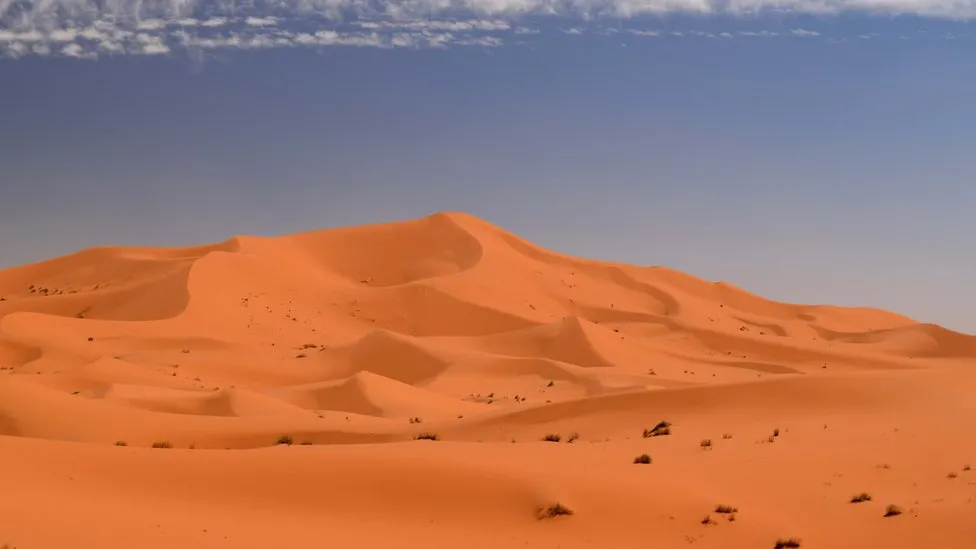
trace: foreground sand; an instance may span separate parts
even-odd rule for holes
[[[601,263],[554,254],[464,214],[440,214],[415,221],[271,238],[239,237],[218,245],[187,249],[101,248],[0,273],[0,541],[18,549],[223,547],[626,548],[648,547],[773,548],[778,539],[799,538],[802,548],[973,548],[976,544],[976,427],[976,338],[878,310],[781,304],[666,269]],[[540,519],[537,510],[560,502],[574,514]],[[659,421],[671,422],[670,436],[642,436]],[[735,507],[734,520],[714,510],[719,504]],[[873,496],[869,502],[849,503],[861,491]],[[901,515],[884,517],[887,505],[898,505]],[[634,464],[634,457],[647,453],[651,464]],[[426,431],[440,440],[412,440]]]

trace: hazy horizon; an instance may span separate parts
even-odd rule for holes
[[[36,262],[97,245],[183,246],[216,242],[237,234],[271,235],[413,218],[439,211],[466,211],[547,248],[583,257],[674,268],[708,280],[721,280],[779,301],[879,307],[961,331],[976,332],[971,281],[976,270],[972,144],[976,119],[974,3],[814,2],[729,4],[683,1],[664,3],[433,2],[325,3],[253,5],[231,9],[204,2],[154,2],[109,12],[106,3],[58,1],[46,4],[0,3],[0,162],[0,267]]]

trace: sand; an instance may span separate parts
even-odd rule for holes
[[[796,537],[802,548],[973,548],[976,544],[976,424],[976,338],[881,310],[780,303],[668,269],[596,262],[549,252],[478,218],[452,212],[411,221],[268,238],[242,237],[197,249],[98,248],[0,273],[0,542],[21,549],[348,547],[449,548],[773,548],[778,541]],[[660,420],[670,423],[669,435],[644,437]],[[552,517],[538,512],[558,503],[573,514]],[[850,503],[864,491],[871,500]],[[889,504],[902,513],[885,517]],[[439,440],[414,440],[426,432]],[[643,453],[651,463],[633,463]]]

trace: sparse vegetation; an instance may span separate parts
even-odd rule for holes
[[[312,445],[313,443],[311,441],[305,440],[301,442],[300,445]]]
[[[287,435],[282,435],[277,439],[276,444],[277,445],[291,445],[293,444],[293,440],[291,436]]]
[[[643,434],[643,438],[647,438],[659,436],[663,436],[670,435],[670,431],[671,423],[667,421],[660,421],[654,428],[650,429],[644,429]]]
[[[651,464],[652,460],[650,456],[646,453],[638,456],[634,458],[633,463],[636,464]]]
[[[715,513],[720,514],[725,514],[730,515],[738,512],[738,509],[734,507],[726,505],[717,505],[714,510]]]
[[[555,382],[551,380],[550,380],[546,387],[549,388],[553,387],[555,386]]]
[[[958,476],[956,472],[950,472],[949,474],[948,472],[947,478],[951,480],[957,478],[957,476]]]
[[[438,441],[439,437],[437,434],[429,432],[418,433],[414,438],[414,440],[423,440]]]
[[[776,542],[774,549],[796,549],[801,547],[801,543],[799,539],[795,538],[789,538],[787,539],[781,539]]]
[[[701,524],[706,526],[710,525],[715,524],[715,523],[708,514],[701,520]]]
[[[962,470],[965,472],[967,472],[971,470],[971,469],[970,465],[967,464],[963,466]]]
[[[170,442],[166,441],[160,441],[156,442],[152,442],[152,448],[159,449],[170,449],[172,448],[172,444]]]
[[[850,503],[856,503],[867,502],[872,500],[872,496],[866,492],[862,492],[851,497]]]
[[[704,449],[711,449],[712,447],[712,440],[710,439],[702,439],[700,442],[700,447]]]
[[[723,440],[728,440],[733,438],[733,435],[728,433],[724,433],[726,434],[723,434]]]
[[[119,446],[121,447],[128,446],[127,442],[119,440],[121,441],[115,441],[115,446]]]
[[[580,438],[580,437],[579,433],[575,432],[573,432],[567,440],[566,442],[569,443],[573,443]]]
[[[542,508],[537,511],[537,517],[540,519],[551,519],[560,516],[570,516],[574,514],[572,510],[558,502]]]
[[[418,424],[422,423],[422,421],[420,417],[412,417],[409,419],[409,423],[414,424]]]
[[[773,431],[772,436],[774,437],[778,437],[780,434],[780,430],[777,428],[776,427]]]
[[[903,512],[901,508],[893,504],[891,504],[886,507],[884,517],[889,517],[901,515]]]
[[[558,434],[548,434],[544,436],[542,440],[548,442],[555,442],[557,443],[561,441],[561,436]]]

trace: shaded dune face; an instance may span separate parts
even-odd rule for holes
[[[0,542],[27,548],[66,546],[68,529],[85,546],[213,547],[224,546],[308,545],[313,538],[350,546],[529,547],[772,547],[779,537],[802,536],[804,547],[965,547],[976,535],[970,521],[973,481],[960,468],[975,459],[976,337],[875,309],[782,303],[672,270],[593,261],[549,251],[468,214],[444,213],[415,220],[270,238],[244,236],[194,248],[100,248],[0,272],[0,479],[11,496],[0,501]],[[893,522],[864,502],[878,516],[853,515],[846,498],[866,490],[874,491],[877,503],[899,503],[914,522]],[[741,508],[735,522],[701,523],[718,502]],[[573,509],[574,515],[539,521],[535,510],[558,501]],[[45,504],[66,529],[51,529],[28,511]],[[643,437],[643,431],[664,419],[672,423],[670,436]],[[115,515],[127,517],[124,532],[96,526]],[[560,443],[540,442],[545,435],[559,435]]]

